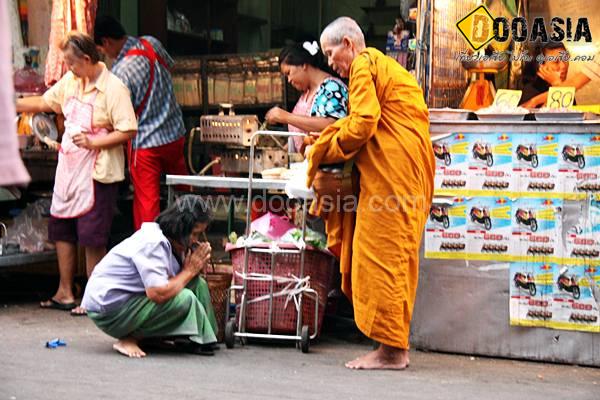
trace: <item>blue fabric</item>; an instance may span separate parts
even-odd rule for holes
[[[155,65],[154,83],[146,105],[138,119],[138,131],[136,137],[133,141],[133,149],[158,147],[175,141],[185,135],[185,129],[180,108],[176,101],[170,72],[157,61]],[[130,49],[144,49],[139,39],[130,36],[113,64],[112,71],[130,90],[133,104],[135,109],[141,104],[148,88],[150,77],[150,64],[147,58],[142,56],[124,56]],[[172,68],[174,62],[158,40],[149,36],[144,37],[151,44],[157,54]]]
[[[315,95],[315,97],[311,111],[311,116],[326,117],[331,117],[337,119],[347,116],[348,89],[343,82],[335,78],[327,78],[321,85]]]

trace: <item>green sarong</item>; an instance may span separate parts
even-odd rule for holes
[[[100,330],[115,338],[120,339],[130,336],[137,339],[162,337],[187,336],[191,340],[200,344],[216,343],[217,324],[210,297],[210,293],[206,281],[200,277],[196,277],[178,294],[172,299],[162,304],[157,304],[145,296],[136,296],[130,299],[118,309],[107,313],[100,313],[88,312],[88,315]]]

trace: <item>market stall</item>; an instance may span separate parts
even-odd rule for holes
[[[583,119],[583,113],[579,113],[577,120],[511,121],[498,119],[490,121],[431,121],[431,131],[436,159],[436,195],[425,234],[419,291],[413,326],[414,345],[433,350],[593,365],[600,366],[600,356],[595,345],[599,328],[600,291],[598,219],[596,209],[599,172],[596,152],[600,121]]]

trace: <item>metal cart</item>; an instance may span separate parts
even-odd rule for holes
[[[297,305],[296,330],[295,334],[277,334],[273,332],[274,285],[281,277],[277,277],[276,264],[277,257],[286,254],[300,254],[300,270],[298,280],[305,280],[305,245],[298,249],[283,249],[275,247],[267,248],[254,248],[246,246],[244,250],[244,264],[241,284],[231,286],[231,292],[241,291],[241,299],[237,307],[239,307],[238,318],[229,319],[228,314],[225,330],[225,342],[227,348],[233,348],[235,344],[235,338],[239,338],[241,343],[245,344],[248,338],[270,339],[295,341],[303,353],[308,353],[310,340],[317,336],[318,328],[319,294],[307,285],[296,290],[293,296]],[[265,333],[257,333],[247,332],[246,323],[248,308],[248,287],[249,281],[269,281],[269,293],[261,301],[268,301],[268,324]],[[258,130],[252,135],[250,141],[250,147],[248,189],[248,204],[246,214],[246,238],[251,236],[251,215],[254,165],[255,145],[257,137],[262,135],[283,137],[296,136],[305,136],[304,134],[287,132]],[[252,253],[270,254],[270,274],[252,274],[249,270],[249,260]],[[304,295],[313,296],[315,307],[315,314],[314,332],[310,334],[308,325],[304,325],[302,320],[303,300]],[[300,199],[303,203],[302,234],[302,244],[306,237],[306,227],[307,205],[306,199]]]

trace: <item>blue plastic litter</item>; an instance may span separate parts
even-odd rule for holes
[[[60,346],[65,346],[67,345],[66,342],[60,339],[57,338],[46,342],[46,348],[54,349]]]

